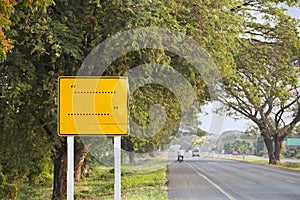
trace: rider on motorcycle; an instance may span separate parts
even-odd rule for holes
[[[181,162],[183,160],[184,156],[184,151],[180,149],[179,150],[177,153],[177,159],[179,162],[181,158]]]

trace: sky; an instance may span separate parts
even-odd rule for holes
[[[294,17],[298,19],[300,19],[300,10],[297,8],[289,8],[288,10],[288,14],[292,16],[293,17]]]
[[[243,120],[241,116],[228,116],[224,113],[225,114],[217,114],[215,113],[216,109],[224,107],[223,106],[223,105],[217,102],[213,102],[215,103],[210,103],[204,107],[203,108],[203,113],[199,114],[199,118],[202,124],[200,126],[201,129],[207,131],[207,132],[219,135],[223,132],[225,131],[234,130],[245,131],[252,123],[250,120],[244,119]]]

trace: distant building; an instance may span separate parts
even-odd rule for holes
[[[300,138],[288,138],[282,142],[284,143],[283,144],[287,146],[285,147],[289,150],[294,149],[300,149]]]

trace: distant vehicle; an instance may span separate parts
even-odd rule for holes
[[[200,149],[194,149],[192,152],[192,157],[196,156],[200,157]]]
[[[238,155],[238,152],[237,151],[233,151],[232,154],[233,155]]]
[[[181,163],[183,161],[184,155],[184,150],[182,150],[180,149],[177,153],[177,160]]]
[[[178,161],[181,163],[183,160],[184,156],[182,155],[178,155]]]

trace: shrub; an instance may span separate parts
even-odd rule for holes
[[[17,186],[14,184],[7,183],[6,178],[7,177],[3,174],[1,164],[0,166],[0,199],[8,199],[12,200],[16,199],[17,194],[18,190]]]
[[[0,186],[0,198],[3,199],[8,199],[12,200],[16,199],[17,194],[18,190],[17,186],[14,184],[5,183],[1,185]]]
[[[259,156],[263,156],[264,155],[264,151],[259,151],[259,153],[258,151],[256,155]]]
[[[298,150],[300,149],[296,150],[295,155],[296,158],[300,159],[300,150]]]

